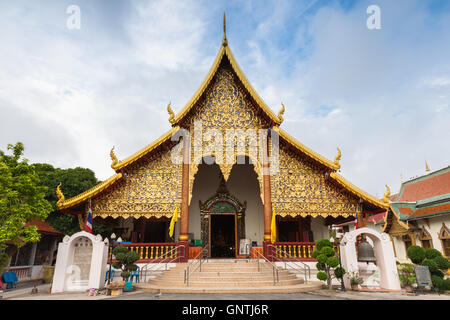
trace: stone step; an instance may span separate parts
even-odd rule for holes
[[[235,281],[229,280],[223,281],[225,280],[206,281],[203,279],[189,279],[189,287],[257,287],[274,285],[278,286],[282,286],[303,284],[304,283],[303,279],[289,279],[285,280],[281,279],[274,284],[273,279],[265,279],[242,280]],[[174,281],[158,279],[153,279],[148,282],[149,284],[161,287],[167,287],[186,286],[183,281]]]
[[[241,272],[243,273],[235,272],[209,272],[203,271],[201,272],[195,272],[190,274],[189,277],[194,278],[231,278],[248,279],[252,278],[273,277],[273,272],[266,272],[262,273],[262,272],[257,273]],[[184,278],[184,272],[168,272],[160,275],[161,278]],[[290,273],[286,271],[279,271],[278,276],[281,278],[295,278],[297,274]]]
[[[320,289],[324,284],[321,282],[309,282],[306,284],[284,286],[275,286],[271,285],[263,287],[223,287],[222,286],[216,287],[192,287],[180,286],[162,287],[149,284],[138,283],[133,285],[135,287],[147,292],[156,293],[183,293],[187,294],[206,293],[216,293],[220,294],[231,293],[287,293],[308,292]]]

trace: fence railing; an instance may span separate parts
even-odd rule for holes
[[[11,266],[13,267],[8,267],[4,269],[3,269],[2,273],[8,272],[12,272],[16,273],[18,280],[18,281],[27,280],[31,278],[31,271],[33,267],[34,266],[16,266],[18,267]]]
[[[312,261],[316,260],[311,255],[315,248],[315,242],[275,242],[274,246],[277,248],[275,257],[278,259],[295,260],[299,260]]]
[[[178,251],[173,249],[178,245],[175,243],[114,243],[113,247],[119,246],[123,246],[129,248],[129,250],[138,253],[140,258],[136,263],[151,262],[159,262],[164,259],[174,259],[178,258]],[[107,256],[110,257],[110,251]],[[108,249],[111,250],[111,247]],[[114,256],[113,259],[114,262]]]

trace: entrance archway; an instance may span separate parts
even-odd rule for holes
[[[385,233],[379,233],[373,229],[365,228],[360,228],[351,232],[345,233],[341,241],[340,249],[342,265],[348,275],[359,270],[355,245],[358,236],[362,234],[366,235],[373,243],[376,262],[380,272],[380,288],[390,290],[401,290],[393,247],[389,235]],[[349,277],[344,277],[344,283],[347,288],[351,288]]]

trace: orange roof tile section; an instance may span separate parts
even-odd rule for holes
[[[374,215],[370,217],[369,217],[368,221],[370,222],[377,223],[385,218],[386,212],[381,212],[383,213],[379,213]]]
[[[55,234],[61,235],[62,233],[56,230],[46,222],[44,221],[33,220],[30,222],[26,223],[24,227],[27,227],[31,225],[35,225],[38,229],[38,231],[42,233]]]
[[[400,212],[401,213],[407,215],[409,215],[414,211],[410,208],[398,208],[398,209]]]
[[[450,203],[446,203],[448,204],[444,204],[426,208],[416,210],[415,212],[410,218],[427,215],[432,214],[436,214],[442,212],[450,211]]]
[[[410,183],[406,183],[404,186],[404,190],[399,201],[416,201],[440,195],[450,193],[450,171],[421,181]]]

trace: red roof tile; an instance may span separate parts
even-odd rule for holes
[[[62,235],[62,233],[56,230],[46,222],[44,221],[33,220],[30,222],[26,223],[24,227],[27,227],[31,225],[35,225],[38,229],[38,231],[42,233],[55,234]]]
[[[377,223],[384,219],[386,214],[386,212],[382,212],[382,213],[377,214],[370,217],[369,217],[368,221],[370,222]]]
[[[421,216],[443,212],[450,211],[450,203],[446,203],[448,204],[444,204],[426,208],[416,210],[414,214],[409,217],[410,218]]]
[[[448,193],[450,193],[450,171],[449,171],[442,174],[430,177],[425,179],[410,183],[406,182],[404,185],[404,189],[399,201],[416,201]]]

